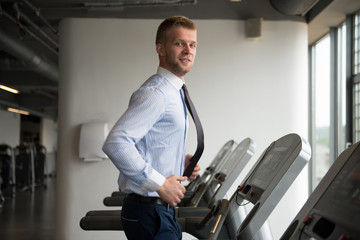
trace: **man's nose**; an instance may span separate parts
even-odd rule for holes
[[[184,52],[185,54],[189,54],[191,52],[191,48],[189,44],[186,44],[184,48]]]

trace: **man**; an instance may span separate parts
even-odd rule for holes
[[[197,164],[189,179],[182,176],[185,168],[189,163],[190,155],[185,155],[185,144],[188,127],[188,116],[185,104],[182,89],[185,74],[191,70],[195,59],[197,43],[197,34],[195,24],[188,18],[181,16],[175,16],[164,20],[159,26],[156,37],[156,48],[159,58],[159,65],[157,73],[149,78],[131,97],[128,108],[112,129],[103,147],[104,151],[120,171],[118,182],[120,189],[127,194],[122,207],[122,222],[125,233],[128,239],[182,239],[182,231],[176,220],[174,207],[179,203],[184,196],[185,190],[182,181],[195,179],[199,174],[200,168]]]

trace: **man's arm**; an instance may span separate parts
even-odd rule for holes
[[[103,146],[103,150],[118,169],[123,174],[134,182],[148,191],[155,191],[165,182],[165,177],[158,172],[148,163],[144,160],[136,147],[136,145],[148,132],[164,111],[165,107],[165,102],[163,93],[153,88],[149,88],[151,89],[139,90],[132,95],[128,109],[126,111],[121,117],[112,129]]]

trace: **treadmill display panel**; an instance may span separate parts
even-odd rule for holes
[[[341,170],[331,183],[326,191],[315,206],[314,210],[323,216],[335,221],[344,226],[350,227],[352,229],[358,229],[360,221],[360,151],[356,150],[352,155],[345,166]]]
[[[224,157],[231,149],[235,144],[235,142],[231,140],[230,140],[223,146],[216,156],[214,160],[211,164],[211,168],[214,169],[216,168],[223,159]]]
[[[230,172],[232,171],[237,162],[239,162],[239,159],[243,158],[243,157],[246,153],[246,148],[247,150],[250,143],[250,141],[243,141],[235,148],[230,157],[230,159],[228,159],[224,165],[225,166],[222,166],[220,170],[225,176]]]
[[[278,172],[288,159],[290,154],[295,150],[289,148],[291,147],[282,145],[278,146],[274,145],[264,156],[260,163],[253,173],[246,182],[253,187],[254,186],[263,190],[267,189],[269,185]]]

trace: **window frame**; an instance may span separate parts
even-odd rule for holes
[[[330,129],[329,160],[331,165],[341,153],[346,148],[354,142],[360,141],[360,9],[358,12],[347,16],[345,21],[338,26],[329,28],[331,29],[325,36],[330,35]],[[323,36],[320,40],[309,46],[309,126],[309,141],[312,147],[313,152],[313,156],[309,163],[309,194],[313,191],[317,184],[316,173],[316,158],[314,153],[317,151],[316,146],[316,125],[315,118],[316,114],[315,101],[315,76],[316,71],[315,60],[315,46],[324,38]],[[358,111],[355,112],[355,104],[356,96],[358,101]],[[343,124],[343,116],[345,119],[345,131]],[[345,91],[343,91],[344,83],[340,81],[345,81]],[[345,40],[342,34],[345,29]],[[342,111],[345,106],[345,117]],[[345,73],[343,73],[344,69],[342,64],[345,64]],[[358,92],[355,92],[356,83],[357,85]],[[341,96],[345,92],[346,98]],[[358,121],[357,125],[355,121],[356,117]],[[357,130],[357,138],[354,137]]]

